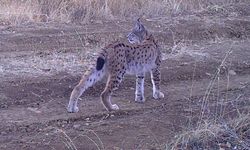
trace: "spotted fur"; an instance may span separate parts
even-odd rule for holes
[[[138,19],[135,26],[132,31],[128,36],[128,40],[130,43],[122,43],[117,42],[109,45],[103,48],[98,57],[96,63],[96,67],[85,73],[77,86],[73,89],[68,106],[68,112],[78,112],[77,101],[84,91],[95,83],[103,78],[106,73],[108,76],[108,78],[105,89],[101,94],[101,99],[103,104],[108,111],[117,110],[119,109],[118,105],[111,103],[111,95],[114,90],[118,89],[119,85],[122,81],[125,74],[133,74],[137,77],[136,81],[135,102],[145,102],[144,93],[144,77],[146,72],[150,72],[153,86],[153,97],[156,99],[163,98],[164,94],[160,90],[160,75],[161,53],[159,47],[152,34],[148,34],[148,32]]]

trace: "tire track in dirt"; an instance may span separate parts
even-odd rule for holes
[[[204,96],[207,86],[203,86],[209,83],[210,79],[202,79],[193,81],[191,80],[182,81],[168,84],[164,83],[162,87],[163,91],[167,91],[166,96],[163,100],[158,101],[152,100],[151,95],[151,86],[146,85],[146,97],[148,100],[144,105],[136,104],[133,100],[133,93],[134,89],[131,89],[132,83],[134,84],[134,80],[130,78],[125,81],[125,83],[120,86],[126,89],[121,88],[117,94],[115,91],[114,95],[113,100],[122,106],[120,111],[111,113],[107,113],[102,107],[99,100],[99,96],[95,94],[91,94],[97,91],[92,91],[84,96],[84,102],[82,99],[80,102],[80,112],[76,114],[67,114],[66,109],[67,97],[63,97],[65,104],[59,105],[58,106],[58,102],[62,100],[62,98],[56,98],[52,101],[46,101],[42,103],[40,108],[36,109],[38,107],[27,107],[27,104],[21,105],[18,107],[11,107],[7,110],[1,110],[1,115],[2,121],[8,124],[16,124],[22,128],[24,126],[32,126],[32,124],[39,124],[42,126],[52,125],[61,122],[67,123],[77,121],[82,121],[90,117],[92,121],[97,121],[102,118],[108,117],[111,115],[122,117],[126,116],[137,115],[141,113],[154,110],[158,108],[164,108],[169,106],[166,101],[170,102],[171,104],[175,104],[175,101],[181,101],[194,97],[200,99]],[[247,83],[250,75],[243,75],[239,78],[233,77],[230,81],[230,87],[225,87],[227,79],[222,77],[220,81],[221,87],[218,89],[223,92],[229,88],[233,91],[233,89],[238,87],[240,83]],[[125,99],[121,99],[127,92],[129,100]],[[54,114],[52,118],[47,116],[50,114]],[[191,87],[193,84],[192,93],[190,93]],[[215,88],[213,91],[217,92]],[[5,115],[9,114],[9,116]],[[29,116],[29,118],[25,117]]]
[[[168,91],[169,95],[167,98],[160,101],[156,101],[149,99],[145,104],[139,105],[133,102],[133,99],[129,107],[123,100],[119,103],[122,110],[117,112],[109,113],[102,109],[98,109],[103,106],[96,107],[89,103],[92,101],[86,101],[84,108],[81,104],[80,112],[76,114],[70,114],[63,117],[61,115],[58,119],[54,114],[52,118],[48,118],[44,120],[40,117],[38,121],[28,123],[20,122],[10,119],[14,122],[10,124],[1,125],[1,136],[11,135],[19,137],[19,136],[30,135],[29,140],[38,140],[37,134],[45,134],[50,133],[52,129],[60,129],[69,132],[78,131],[80,132],[97,127],[97,129],[95,129],[99,136],[103,136],[103,132],[107,130],[102,128],[114,127],[112,133],[116,131],[115,129],[117,124],[123,125],[125,122],[129,121],[131,125],[135,117],[140,119],[135,124],[141,124],[138,126],[142,126],[143,122],[139,121],[141,119],[138,118],[145,118],[142,120],[148,119],[156,115],[159,117],[163,115],[168,118],[169,121],[174,121],[173,123],[177,123],[176,121],[180,119],[182,120],[182,123],[179,122],[179,125],[183,124],[183,120],[188,120],[188,116],[191,114],[198,113],[200,112],[200,105],[199,101],[203,98],[205,89],[204,85],[208,83],[210,79],[202,79],[200,80],[195,80],[193,84],[193,94],[189,101],[186,97],[190,94],[187,90],[187,85],[191,85],[191,81],[181,81],[178,85],[178,83],[169,84],[167,88],[165,83],[163,87],[164,91]],[[239,83],[245,83],[245,85],[249,85],[249,75],[244,75],[230,80],[230,93],[238,90],[240,87]],[[159,120],[159,118],[154,118],[157,122],[165,125],[165,131],[169,129],[167,127],[176,132],[182,129],[179,127],[172,128],[170,124],[163,120]],[[115,93],[114,101],[120,102],[121,95],[132,91],[128,89],[121,89],[119,93]],[[224,91],[228,89],[225,86],[227,79],[223,78],[220,80],[221,84],[220,91]],[[67,114],[66,109],[60,109],[56,108],[59,113]],[[128,83],[128,88],[133,81],[130,77],[126,82],[124,86]],[[12,144],[16,145],[18,140],[15,140],[5,144],[13,145]],[[83,113],[94,109],[89,109],[89,107],[94,107],[95,111],[93,112]],[[33,112],[26,109],[26,112],[30,117]],[[49,116],[48,114],[53,114],[53,112],[48,112],[45,116]],[[90,95],[85,98],[90,99],[92,95]],[[213,93],[218,93],[215,88]],[[93,105],[98,105],[95,101]],[[147,87],[146,90],[152,90]],[[23,143],[24,145],[26,141],[24,139]],[[94,101],[98,100],[94,97]],[[190,106],[193,108],[190,111]],[[1,114],[7,114],[2,112],[1,112]],[[128,96],[129,98],[133,93]],[[184,95],[180,95],[181,92]],[[213,99],[217,99],[214,96]],[[82,105],[85,102],[81,102]],[[157,128],[163,128],[159,126]],[[164,136],[165,140],[167,138]],[[171,117],[176,116],[173,118]],[[123,120],[126,119],[127,121]]]

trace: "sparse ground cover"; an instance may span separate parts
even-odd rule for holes
[[[187,3],[180,1],[147,1],[141,6],[141,1],[131,1],[132,11],[128,12],[129,5],[115,5],[124,1],[103,1],[102,5],[94,1],[83,1],[81,5],[77,5],[80,11],[85,9],[83,3],[91,5],[87,11],[100,10],[85,16],[81,12],[75,13],[77,1],[57,1],[36,1],[32,4],[28,1],[15,6],[15,1],[2,1],[0,6],[10,6],[5,9],[14,9],[11,7],[24,6],[29,9],[20,9],[19,12],[11,13],[0,9],[0,120],[0,149],[159,149],[225,149],[246,150],[250,148],[250,116],[249,112],[250,100],[250,18],[250,3],[246,1],[228,1],[220,0],[208,1],[191,0]],[[117,39],[123,40],[132,25],[131,18],[137,14],[141,14],[148,29],[154,34],[161,44],[164,57],[162,68],[162,88],[165,93],[166,97],[158,102],[152,99],[151,84],[148,76],[145,85],[146,100],[145,104],[134,103],[135,77],[128,75],[118,91],[114,93],[114,101],[121,107],[120,111],[109,113],[105,111],[99,99],[99,94],[105,86],[105,81],[100,82],[84,94],[80,101],[80,111],[76,114],[70,114],[65,111],[70,93],[88,65],[92,65],[95,56],[102,46]],[[36,20],[45,11],[48,18],[44,20]],[[51,6],[46,11],[37,4],[44,2],[44,6]],[[71,14],[78,14],[74,21]],[[121,7],[121,13],[115,13]],[[25,12],[28,16],[23,15],[20,10]],[[102,13],[106,18],[97,14]],[[166,5],[152,5],[157,3]],[[54,4],[59,6],[55,10]],[[61,16],[64,14],[72,17]]]

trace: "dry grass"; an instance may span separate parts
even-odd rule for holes
[[[24,148],[29,149],[33,149],[42,146],[44,150],[45,149],[50,149],[54,150],[58,149],[58,144],[60,146],[59,147],[68,150],[78,150],[82,148],[77,143],[77,141],[81,141],[81,142],[85,141],[88,142],[89,146],[91,146],[98,150],[105,150],[104,144],[98,135],[95,131],[83,128],[82,130],[79,126],[75,135],[70,135],[64,130],[57,127],[54,127],[50,126],[42,130],[35,135],[30,137],[26,137],[22,139],[21,138],[22,144],[22,149]],[[10,141],[6,146],[12,145],[15,141]],[[5,145],[0,145],[0,148],[7,148],[3,146]]]
[[[225,114],[225,110],[226,104],[228,100],[228,95],[226,91],[226,99],[222,101],[222,105],[219,104],[220,99],[217,99],[217,102],[210,101],[211,91],[217,86],[215,82],[219,83],[220,77],[219,78],[221,69],[225,66],[226,61],[233,52],[232,47],[236,43],[232,42],[231,47],[225,55],[217,69],[217,71],[214,75],[211,81],[208,85],[207,89],[202,100],[201,109],[198,120],[192,127],[189,125],[185,130],[176,135],[174,139],[168,144],[166,148],[167,150],[184,149],[218,149],[222,150],[227,149],[234,149],[241,150],[250,149],[250,117],[249,106],[244,110],[248,110],[241,114],[241,108],[235,107],[235,111],[234,115],[230,116],[231,119],[226,119]],[[210,111],[210,107],[215,106],[217,111]],[[226,86],[228,92],[229,81],[229,74],[227,75],[228,81]],[[238,98],[235,99],[238,101]]]
[[[72,23],[78,23],[87,24],[95,22],[96,23],[101,23],[105,21],[128,20],[133,20],[139,16],[141,17],[150,18],[166,16],[181,13],[187,11],[200,11],[212,8],[213,9],[219,9],[226,5],[233,3],[247,1],[249,0],[153,0],[81,0],[5,0],[0,0],[0,24],[7,24],[18,25],[33,22],[41,22],[45,23],[49,22]],[[225,121],[221,120],[208,120],[204,119],[204,113],[211,104],[208,100],[209,94],[214,85],[217,81],[217,76],[220,70],[221,65],[210,84],[203,100],[202,109],[198,124],[194,128],[189,127],[184,131],[177,135],[169,145],[167,149],[217,149],[221,148],[238,149],[250,149],[249,139],[250,117],[250,113],[244,114],[238,113],[238,116],[230,120]],[[56,70],[56,67],[68,69],[72,72],[70,64],[78,63],[80,60],[79,68],[84,61],[79,55],[74,54],[70,55],[66,54],[58,54],[57,53],[47,56],[49,61],[43,63],[44,59],[36,55],[26,60],[18,60],[8,63],[9,66],[14,65],[12,66],[21,65],[14,68],[27,68],[26,71],[34,72],[34,68],[39,72],[43,72],[47,70]],[[56,134],[62,134],[62,140],[68,149],[77,149],[73,141],[79,138],[86,138],[94,144],[99,149],[104,149],[103,143],[95,133],[94,133],[98,139],[99,144],[84,134],[80,134],[73,140],[62,130],[56,129]],[[180,45],[184,43],[175,43],[172,52],[179,51],[179,54],[190,52],[185,49],[185,45]],[[3,66],[0,66],[0,72],[4,72]],[[13,75],[15,70],[11,69]],[[193,54],[201,55],[193,52]],[[51,67],[56,66],[55,69]],[[221,64],[223,66],[223,60]],[[220,107],[219,105],[215,107]]]
[[[240,149],[249,149],[250,147],[248,136],[249,132],[250,120],[250,114],[246,114],[244,115],[239,116],[235,119],[231,120],[228,123],[224,122],[218,123],[212,122],[209,120],[203,120],[203,125],[198,128],[193,129],[189,129],[176,136],[172,143],[168,145],[167,149],[171,150],[178,149]]]
[[[166,16],[187,11],[198,11],[213,7],[220,8],[220,6],[227,5],[231,3],[246,1],[247,0],[153,0],[155,1],[147,0],[102,0],[104,1],[96,0],[41,0],[21,0],[23,1],[15,0],[2,0],[0,3],[0,24],[13,24],[15,25],[32,22],[52,22],[75,23],[89,23],[96,22],[102,23],[103,21],[126,20],[130,20],[138,17],[142,17],[148,18]]]

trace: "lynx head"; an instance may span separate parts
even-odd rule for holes
[[[148,34],[147,30],[145,28],[141,22],[140,23],[140,18],[138,18],[133,29],[132,28],[132,32],[130,32],[127,36],[128,41],[133,44],[136,43],[140,43],[145,39]]]

